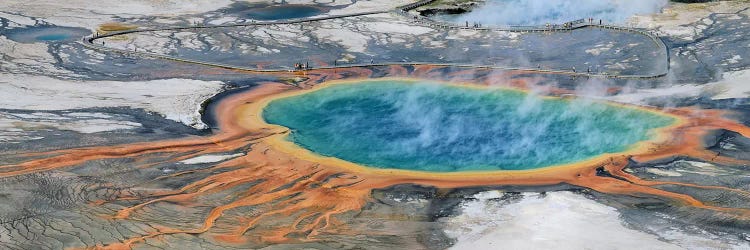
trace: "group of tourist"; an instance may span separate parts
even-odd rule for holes
[[[478,28],[482,27],[481,23],[474,22],[472,26],[474,28]],[[467,20],[465,23],[465,27],[469,28],[467,27],[469,27],[469,23]]]
[[[309,62],[305,62],[307,63],[302,64],[304,63],[295,63],[294,65],[294,69],[297,70],[309,69]]]
[[[566,22],[561,25],[563,29],[572,29],[575,24],[585,22],[581,20],[578,21]],[[546,23],[545,27],[548,29],[556,29],[558,28],[558,24],[554,24]],[[588,24],[594,24],[595,19],[590,17],[590,18],[585,19],[590,23]],[[602,19],[599,19],[599,25],[602,25]]]
[[[595,19],[593,18],[588,18],[589,24],[593,24]],[[602,25],[602,19],[599,19],[599,25]]]

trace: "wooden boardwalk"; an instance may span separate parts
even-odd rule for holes
[[[503,26],[481,27],[467,27],[451,23],[441,22],[409,13],[409,11],[431,3],[436,0],[424,0],[402,6],[393,11],[377,11],[319,17],[294,19],[275,21],[263,21],[238,24],[216,25],[203,25],[148,29],[138,29],[100,34],[95,34],[83,38],[81,42],[86,47],[94,50],[117,53],[133,56],[148,57],[207,66],[227,69],[261,73],[284,72],[296,71],[292,69],[261,69],[204,61],[148,52],[140,52],[107,47],[94,42],[99,39],[122,35],[147,32],[171,31],[202,29],[261,26],[303,23],[343,18],[388,13],[395,13],[406,17],[414,22],[440,29],[471,29],[491,32],[498,31],[527,33],[532,32],[560,32],[586,28],[595,28],[608,29],[639,34],[649,37],[659,48],[665,50],[665,69],[658,74],[644,75],[619,75],[603,73],[587,73],[573,71],[487,65],[451,63],[416,62],[383,62],[367,64],[350,64],[309,68],[307,69],[341,69],[359,67],[402,65],[424,65],[466,68],[473,68],[528,71],[533,72],[562,74],[578,77],[616,78],[623,79],[648,79],[666,76],[669,70],[669,51],[662,39],[651,32],[645,30],[612,25],[603,25],[587,23],[583,19],[570,22],[566,25],[532,26]]]

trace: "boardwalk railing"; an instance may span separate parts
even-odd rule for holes
[[[645,75],[618,75],[603,73],[581,73],[563,70],[547,70],[536,68],[510,67],[498,66],[452,63],[410,62],[385,62],[366,64],[354,64],[318,67],[313,69],[331,69],[376,66],[405,65],[423,65],[444,66],[464,68],[475,68],[528,71],[533,72],[563,74],[574,76],[632,79],[646,79],[662,77],[669,72],[669,52],[664,42],[656,35],[648,31],[620,26],[608,25],[587,24],[584,19],[575,20],[564,25],[524,26],[467,27],[445,22],[441,22],[417,15],[410,15],[408,11],[431,3],[436,0],[423,0],[414,3],[398,7],[395,13],[404,16],[418,23],[445,29],[469,29],[489,31],[528,32],[549,32],[568,31],[590,27],[594,27],[638,33],[648,37],[661,48],[665,49],[666,57],[666,69],[661,74]],[[289,24],[302,23],[368,15],[387,13],[391,11],[368,12],[309,18],[294,19],[279,21],[267,21],[236,24],[214,25],[203,25],[163,28],[127,30],[89,36],[82,38],[82,44],[88,48],[101,51],[118,53],[127,55],[149,57],[194,64],[221,68],[253,72],[274,72],[295,71],[291,69],[259,69],[184,58],[157,53],[133,51],[108,47],[95,43],[94,40],[115,36],[145,32],[171,31],[196,29],[222,28]]]
[[[654,77],[659,77],[666,76],[670,69],[670,54],[665,42],[653,32],[643,29],[613,25],[597,24],[593,22],[586,23],[586,19],[580,19],[563,24],[554,24],[530,26],[506,25],[495,25],[487,27],[477,27],[447,22],[439,21],[429,18],[409,13],[409,11],[434,2],[436,0],[423,0],[412,4],[401,6],[395,13],[406,17],[413,20],[414,22],[435,28],[450,29],[467,29],[487,31],[500,31],[526,33],[533,32],[553,32],[570,31],[585,28],[596,28],[614,30],[635,33],[648,37],[657,47],[664,51],[665,60],[665,65],[661,74],[655,74]]]

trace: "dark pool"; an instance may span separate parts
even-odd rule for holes
[[[250,9],[246,12],[248,17],[253,19],[260,20],[277,20],[288,19],[301,18],[313,16],[318,15],[324,12],[324,9],[318,7],[306,5],[301,5],[290,4],[286,5],[278,5],[259,8]]]

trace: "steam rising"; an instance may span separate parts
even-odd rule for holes
[[[334,86],[303,95],[277,100],[268,105],[263,113],[267,121],[291,128],[293,132],[290,139],[302,146],[320,154],[371,166],[436,171],[492,170],[503,169],[526,169],[573,162],[596,156],[603,153],[623,151],[632,144],[647,138],[650,130],[670,123],[672,119],[641,111],[611,106],[587,100],[566,100],[550,99],[510,90],[496,91],[480,90],[426,83],[411,84],[385,81]]]
[[[553,23],[558,24],[579,19],[593,18],[598,21],[600,19],[607,23],[622,23],[635,14],[643,14],[659,12],[668,2],[667,0],[488,0],[485,5],[453,19],[457,22],[476,22],[485,24],[508,25],[543,25],[547,23]]]

